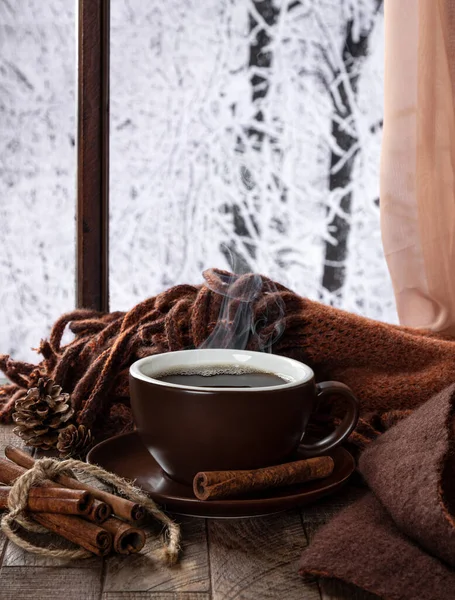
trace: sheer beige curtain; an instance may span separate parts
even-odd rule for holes
[[[455,148],[454,100],[455,82],[455,0],[385,0],[386,55],[385,60],[385,108],[381,174],[381,224],[384,250],[393,282],[400,322],[405,325],[455,333],[455,192],[454,188]]]

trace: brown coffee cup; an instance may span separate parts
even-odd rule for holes
[[[354,429],[358,419],[358,401],[350,389],[342,383],[330,381],[316,384],[312,368],[293,359],[271,354],[227,349],[203,349],[178,351],[146,357],[135,362],[130,368],[130,386],[131,404],[136,425],[142,441],[165,473],[172,478],[186,484],[191,484],[195,474],[200,471],[260,468],[289,460],[300,445],[309,456],[321,455],[345,440]],[[198,368],[217,365],[276,374],[283,380],[282,384],[269,387],[239,388],[195,387],[166,382],[155,378],[166,372]],[[346,405],[346,413],[336,430],[322,439],[312,443],[306,442],[305,433],[310,416],[316,409],[321,398],[329,395],[341,397]]]

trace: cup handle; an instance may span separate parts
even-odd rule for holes
[[[342,383],[333,381],[329,381],[316,384],[317,392],[317,397],[316,410],[322,398],[326,396],[333,395],[343,396],[347,403],[347,411],[341,422],[336,429],[324,438],[313,443],[309,444],[302,443],[305,435],[303,435],[299,449],[304,451],[309,456],[318,456],[340,444],[349,436],[356,426],[359,416],[359,402],[349,387]]]

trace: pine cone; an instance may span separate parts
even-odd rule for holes
[[[55,447],[60,431],[67,426],[74,413],[68,393],[62,393],[60,386],[55,384],[51,379],[40,378],[36,387],[32,387],[24,397],[18,399],[15,404],[15,411],[12,416],[16,426],[13,431],[24,440],[27,445],[47,450]]]
[[[30,374],[28,378],[28,388],[36,387],[38,385],[39,379],[43,378],[45,379],[46,378],[45,374],[41,371],[39,367],[36,367]]]
[[[83,425],[76,426],[72,424],[61,431],[58,437],[57,448],[60,454],[64,458],[72,457],[85,459],[85,457],[93,442],[91,431]]]

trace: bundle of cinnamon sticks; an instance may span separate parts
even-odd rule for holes
[[[146,512],[143,507],[126,499],[88,485],[72,477],[60,474],[55,481],[44,481],[38,486],[31,489],[28,495],[27,504],[28,517],[53,532],[96,555],[104,556],[112,552],[126,555],[139,552],[145,544],[145,532],[136,525],[145,518]],[[8,499],[12,484],[27,470],[33,467],[35,460],[30,455],[16,447],[8,446],[4,449],[7,459],[0,458],[0,482],[5,485],[0,487],[0,510],[8,508]]]

